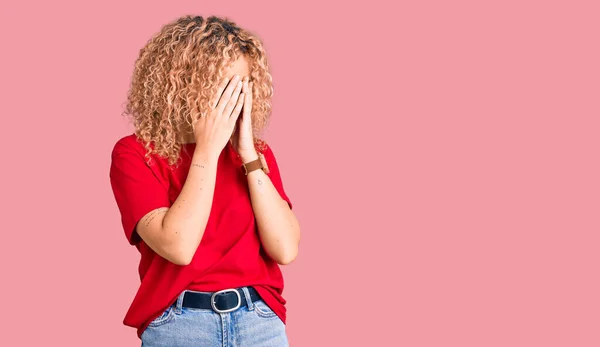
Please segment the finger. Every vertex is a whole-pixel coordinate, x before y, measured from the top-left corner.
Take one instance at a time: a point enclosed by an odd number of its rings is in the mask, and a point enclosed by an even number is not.
[[[249,78],[245,76],[244,80],[242,92],[243,92],[245,96],[244,100],[244,104],[245,106],[246,105],[247,97],[249,93],[248,91],[249,89]],[[247,108],[246,106],[243,107],[242,110],[242,118],[243,118],[246,112]]]
[[[243,85],[241,81],[239,81],[225,108],[222,113],[224,117],[230,117],[232,111],[236,105],[238,101],[241,90]]]
[[[252,107],[252,97],[253,91],[252,93],[253,82],[250,82],[246,92],[245,93],[246,96],[244,102],[244,112],[250,114]]]
[[[222,94],[217,106],[219,113],[222,113],[225,108],[228,104],[232,95],[232,93],[236,90],[238,86],[238,82],[240,81],[240,77],[239,75],[235,75],[231,80]]]
[[[238,99],[234,109],[233,110],[229,119],[230,122],[234,125],[235,125],[240,114],[242,108],[244,104],[244,93],[242,93]]]
[[[247,77],[245,77],[243,81],[243,88],[242,92],[246,93],[248,92],[249,84],[249,78]]]
[[[224,78],[219,85],[216,93],[211,103],[211,108],[215,109],[220,99],[223,92],[227,86],[230,80],[230,78]]]

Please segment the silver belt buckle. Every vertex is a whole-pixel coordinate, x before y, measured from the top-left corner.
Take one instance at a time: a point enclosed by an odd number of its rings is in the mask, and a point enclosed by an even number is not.
[[[226,313],[234,311],[238,309],[241,305],[241,296],[238,290],[234,289],[223,289],[225,290],[218,291],[212,294],[211,299],[211,305],[213,310],[218,313]],[[216,295],[223,293],[227,293],[228,292],[235,292],[237,296],[238,300],[237,305],[233,308],[225,310],[221,310],[216,307]]]

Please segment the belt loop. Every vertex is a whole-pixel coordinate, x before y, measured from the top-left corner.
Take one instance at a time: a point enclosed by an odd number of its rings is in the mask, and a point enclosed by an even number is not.
[[[249,310],[250,311],[254,310],[254,304],[251,299],[251,296],[249,292],[248,287],[243,287],[241,288],[246,300],[247,306]]]
[[[178,297],[176,302],[175,305],[175,313],[180,314],[182,311],[182,304],[184,297],[184,296],[187,291],[188,290],[183,290]]]

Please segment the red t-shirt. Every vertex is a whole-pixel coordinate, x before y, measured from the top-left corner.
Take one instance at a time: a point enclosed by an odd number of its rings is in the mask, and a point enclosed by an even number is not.
[[[121,216],[125,235],[131,245],[135,245],[142,256],[138,268],[141,284],[123,321],[125,325],[137,328],[139,338],[147,326],[176,300],[179,294],[185,289],[211,292],[229,288],[253,286],[284,323],[286,316],[285,301],[282,296],[283,278],[278,264],[266,255],[259,240],[246,177],[241,168],[242,162],[229,142],[218,158],[215,190],[211,210],[203,237],[190,264],[186,266],[176,265],[156,254],[140,237],[135,230],[136,223],[150,211],[162,207],[170,207],[178,196],[186,179],[196,143],[184,144],[181,151],[181,162],[177,168],[169,166],[167,160],[154,155],[149,166],[144,156],[145,148],[133,133],[122,138],[114,146],[110,171],[110,181]],[[292,205],[284,190],[276,161],[268,144],[263,153],[270,171],[268,175],[282,198]]]

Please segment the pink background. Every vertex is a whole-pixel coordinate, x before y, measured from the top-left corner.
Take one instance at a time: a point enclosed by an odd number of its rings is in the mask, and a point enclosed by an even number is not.
[[[289,313],[288,329],[291,346],[600,346],[599,157],[599,9],[595,1],[524,1],[298,2],[214,1],[147,2],[17,1],[1,4],[2,166],[2,346],[139,346],[135,331],[121,323],[138,285],[136,250],[126,242],[108,180],[111,149],[117,139],[132,132],[132,127],[120,115],[137,52],[161,26],[183,14],[223,15],[260,35],[271,59],[275,89],[273,118],[266,136],[278,157],[286,190],[292,199],[304,233],[298,260],[284,269]]]

